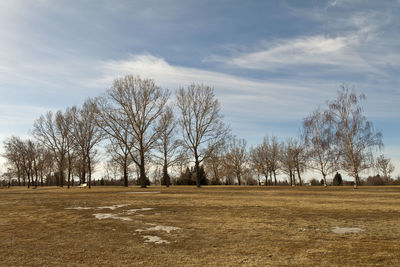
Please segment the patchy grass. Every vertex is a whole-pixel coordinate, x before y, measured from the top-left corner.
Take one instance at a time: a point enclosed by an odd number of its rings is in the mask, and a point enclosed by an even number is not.
[[[400,187],[361,187],[357,191],[347,187],[295,187],[204,187],[200,189],[182,186],[169,188],[151,187],[147,189],[111,187],[95,187],[88,189],[45,188],[31,189],[22,188],[0,189],[0,265],[108,265],[185,266],[189,265],[228,266],[256,266],[281,265],[304,266],[317,265],[400,266]],[[359,228],[364,230],[337,234],[333,230],[341,228]],[[155,194],[127,194],[127,192],[159,192]]]

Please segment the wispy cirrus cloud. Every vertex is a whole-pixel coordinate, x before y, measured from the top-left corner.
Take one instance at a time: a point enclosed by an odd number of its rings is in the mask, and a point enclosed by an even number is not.
[[[274,44],[257,51],[231,57],[209,56],[204,61],[211,61],[222,62],[226,64],[241,68],[270,70],[297,65],[310,66],[314,65],[335,67],[367,70],[374,71],[378,71],[374,68],[355,51],[360,42],[360,37],[357,35],[350,35],[334,37],[333,38],[322,35],[302,37],[291,39],[274,41]]]

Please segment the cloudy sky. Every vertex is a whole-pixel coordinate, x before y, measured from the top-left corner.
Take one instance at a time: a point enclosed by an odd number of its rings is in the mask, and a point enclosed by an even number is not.
[[[273,134],[283,138],[297,135],[302,119],[318,105],[325,106],[326,100],[334,98],[341,84],[365,93],[367,98],[364,104],[365,113],[376,129],[383,132],[384,154],[392,158],[397,166],[396,175],[400,173],[400,34],[400,1],[346,0],[316,1],[240,1],[174,0],[118,1],[98,0],[76,1],[48,0],[1,0],[0,8],[0,142],[12,135],[28,137],[34,120],[49,110],[56,110],[83,103],[86,98],[100,95],[109,87],[114,78],[129,73],[155,79],[157,84],[173,91],[194,82],[213,86],[222,105],[222,110],[235,135],[246,138],[250,145],[260,142],[265,134]]]

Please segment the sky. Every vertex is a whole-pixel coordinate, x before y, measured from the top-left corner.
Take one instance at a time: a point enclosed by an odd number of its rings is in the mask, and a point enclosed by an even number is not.
[[[128,74],[154,79],[159,86],[175,91],[194,82],[212,86],[220,102],[226,122],[231,125],[233,134],[240,138],[245,138],[250,146],[261,142],[266,134],[278,136],[281,140],[298,135],[302,119],[319,106],[325,109],[327,100],[334,99],[340,86],[344,85],[366,95],[363,105],[366,116],[383,135],[384,149],[380,152],[391,158],[396,165],[395,176],[400,174],[400,53],[400,0],[374,1],[370,0],[288,1],[246,1],[170,0],[158,1],[90,0],[82,1],[44,0],[0,0],[0,142],[14,134],[28,139],[35,119],[49,110],[55,111],[83,103],[86,98],[99,96],[110,86],[115,78]]]

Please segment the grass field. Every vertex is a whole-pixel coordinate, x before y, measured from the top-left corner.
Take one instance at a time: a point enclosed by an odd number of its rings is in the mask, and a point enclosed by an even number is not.
[[[166,266],[333,266],[400,266],[400,187],[361,187],[357,190],[347,187],[294,187],[204,187],[200,189],[193,187],[177,187],[166,188],[153,186],[147,189],[111,187],[86,189],[46,188],[30,189],[22,188],[0,189],[0,265],[33,265],[37,266],[72,265],[92,265],[115,266],[123,265]],[[343,229],[351,232],[339,234],[332,231]]]

